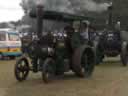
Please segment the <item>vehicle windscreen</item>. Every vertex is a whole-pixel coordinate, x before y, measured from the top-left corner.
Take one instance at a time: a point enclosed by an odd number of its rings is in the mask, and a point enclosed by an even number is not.
[[[6,39],[6,34],[4,32],[0,32],[0,41],[5,41]]]
[[[8,33],[8,37],[10,41],[19,41],[20,39],[19,34],[15,33]]]

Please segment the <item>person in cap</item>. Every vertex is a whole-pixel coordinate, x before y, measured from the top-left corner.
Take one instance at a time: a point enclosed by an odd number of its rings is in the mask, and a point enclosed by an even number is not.
[[[80,35],[81,35],[84,40],[85,38],[85,41],[88,41],[89,39],[89,25],[90,25],[89,21],[83,21],[81,25],[81,30]]]

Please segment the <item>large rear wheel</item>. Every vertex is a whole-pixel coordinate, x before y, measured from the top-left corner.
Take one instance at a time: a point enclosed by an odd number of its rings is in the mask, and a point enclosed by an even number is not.
[[[83,46],[77,49],[76,50],[73,57],[73,62],[72,66],[73,70],[77,76],[82,77],[90,77],[92,74],[94,70],[95,64],[95,59],[94,52],[92,48],[87,46]]]

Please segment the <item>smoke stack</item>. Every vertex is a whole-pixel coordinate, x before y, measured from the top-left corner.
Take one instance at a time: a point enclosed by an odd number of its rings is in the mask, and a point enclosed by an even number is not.
[[[113,12],[113,6],[112,1],[108,7],[108,16],[109,14],[108,19],[108,24],[109,28],[111,28],[113,24],[113,15],[112,10]]]
[[[43,18],[42,20],[43,16],[43,5],[39,4],[38,4],[36,8],[37,20],[37,35],[39,39],[42,37],[42,33],[43,27],[42,29],[43,23]]]

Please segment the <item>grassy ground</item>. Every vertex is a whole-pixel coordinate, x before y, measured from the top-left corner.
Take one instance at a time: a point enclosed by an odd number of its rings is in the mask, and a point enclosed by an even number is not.
[[[128,96],[128,90],[127,92],[128,86],[128,82],[127,84],[128,78],[128,67],[122,67],[122,66],[119,60],[108,60],[99,66],[97,66],[91,79],[81,79],[72,74],[68,75],[65,75],[65,77],[60,79],[55,80],[51,83],[49,84],[45,84],[42,82],[41,73],[35,74],[30,73],[30,74],[27,80],[21,83],[16,81],[15,77],[14,76],[14,67],[15,61],[0,61],[0,96]]]

